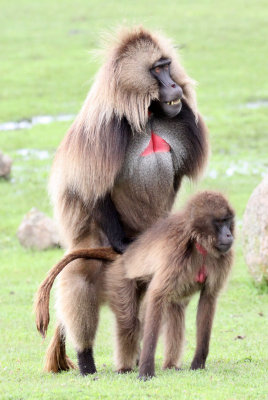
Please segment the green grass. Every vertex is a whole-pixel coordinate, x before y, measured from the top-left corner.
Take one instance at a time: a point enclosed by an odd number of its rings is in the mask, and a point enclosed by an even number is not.
[[[168,4],[138,0],[134,2],[84,0],[55,2],[48,0],[37,2],[23,0],[10,2],[2,0],[0,17],[1,35],[0,89],[0,122],[17,121],[37,115],[77,114],[99,64],[87,52],[98,46],[101,33],[122,23],[129,25],[142,23],[151,28],[160,29],[173,38],[179,48],[187,71],[199,82],[198,97],[200,108],[207,120],[211,136],[212,153],[207,174],[199,185],[184,183],[176,208],[197,188],[218,189],[226,193],[237,211],[238,228],[236,246],[236,260],[228,288],[220,299],[212,336],[211,348],[205,371],[191,372],[189,368],[195,345],[195,314],[197,298],[190,305],[187,316],[187,341],[182,371],[161,371],[162,343],[158,347],[156,358],[157,378],[149,382],[138,382],[136,372],[122,377],[113,372],[113,317],[107,308],[103,308],[95,351],[98,374],[84,379],[75,371],[56,375],[42,373],[42,360],[48,341],[42,342],[35,329],[32,311],[32,299],[38,285],[47,271],[62,255],[62,250],[57,249],[41,252],[28,251],[20,247],[15,234],[24,214],[33,206],[52,215],[46,188],[53,155],[69,124],[56,122],[46,126],[36,125],[33,129],[10,132],[0,132],[0,149],[10,155],[14,161],[11,180],[0,180],[1,211],[0,238],[0,399],[173,399],[236,400],[268,398],[267,376],[267,289],[255,287],[248,273],[242,254],[240,227],[243,213],[250,194],[268,168],[268,128],[267,107],[247,109],[245,103],[268,98],[267,62],[268,12],[265,1],[183,1],[170,0]],[[68,346],[68,353],[75,359],[74,350]],[[231,166],[233,172],[230,176],[226,173]],[[26,156],[21,149],[30,149]],[[242,340],[235,339],[238,335],[246,337]],[[48,335],[52,334],[53,320]]]

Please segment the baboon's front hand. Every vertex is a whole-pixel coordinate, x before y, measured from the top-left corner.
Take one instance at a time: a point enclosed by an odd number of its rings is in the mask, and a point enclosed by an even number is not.
[[[198,358],[194,358],[191,364],[191,368],[190,368],[191,370],[204,369],[205,367],[205,362],[206,360],[204,358],[200,357]]]
[[[145,381],[149,380],[154,377],[155,377],[155,372],[154,365],[150,364],[149,366],[148,364],[146,365],[141,366],[139,370],[139,374],[138,378],[141,380]]]

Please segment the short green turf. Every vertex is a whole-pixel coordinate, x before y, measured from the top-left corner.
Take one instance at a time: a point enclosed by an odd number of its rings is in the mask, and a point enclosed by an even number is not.
[[[59,249],[40,252],[22,249],[17,239],[16,232],[24,214],[33,206],[52,216],[52,212],[47,193],[47,181],[55,149],[71,123],[55,122],[48,125],[35,125],[32,129],[6,132],[0,130],[0,149],[13,158],[13,169],[9,180],[0,180],[1,213],[0,236],[0,399],[170,399],[223,400],[268,399],[267,370],[267,331],[268,325],[267,290],[265,286],[256,287],[249,274],[242,255],[241,224],[242,216],[250,194],[268,170],[268,109],[265,104],[258,106],[258,102],[268,100],[267,58],[268,48],[268,10],[266,1],[230,0],[213,2],[206,0],[155,2],[138,0],[134,2],[92,0],[58,1],[2,0],[0,16],[1,47],[0,78],[0,122],[17,121],[39,115],[75,115],[79,110],[100,63],[88,53],[99,45],[101,33],[122,24],[129,25],[142,23],[149,28],[161,30],[174,39],[188,73],[200,83],[197,90],[200,110],[205,117],[210,131],[211,158],[203,180],[198,185],[185,181],[175,208],[179,207],[196,189],[217,189],[227,194],[237,213],[236,257],[230,282],[220,299],[213,329],[210,352],[205,370],[191,372],[189,368],[195,345],[195,317],[197,296],[188,308],[185,354],[181,371],[161,371],[163,349],[161,339],[156,353],[156,369],[157,377],[148,382],[139,382],[136,371],[125,376],[115,374],[113,360],[113,316],[107,307],[103,308],[95,348],[98,373],[91,377],[81,378],[77,370],[57,375],[42,373],[42,366],[44,353],[53,329],[54,315],[51,307],[52,320],[47,338],[44,343],[35,330],[32,302],[35,291],[48,270],[64,253]],[[75,360],[75,352],[68,344],[68,354]],[[257,108],[251,108],[248,103],[255,103]]]

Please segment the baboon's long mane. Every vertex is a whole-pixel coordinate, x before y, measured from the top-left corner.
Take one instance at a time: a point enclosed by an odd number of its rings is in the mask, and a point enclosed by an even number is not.
[[[87,207],[92,208],[97,198],[102,196],[113,187],[115,179],[122,165],[125,153],[129,135],[136,134],[143,130],[148,120],[148,108],[153,100],[157,99],[159,95],[159,90],[157,82],[150,73],[150,69],[155,62],[161,58],[171,58],[170,74],[172,78],[183,90],[184,99],[193,111],[197,121],[198,116],[194,86],[194,82],[186,73],[179,61],[174,48],[169,40],[160,35],[151,33],[142,27],[131,29],[122,29],[109,42],[104,63],[98,72],[82,108],[60,146],[54,164],[54,172],[50,182],[51,196],[54,204],[58,202],[57,197],[66,198],[66,186],[72,197],[79,193],[81,200]],[[63,188],[64,193],[54,189],[58,187]],[[64,172],[60,166],[64,164]]]

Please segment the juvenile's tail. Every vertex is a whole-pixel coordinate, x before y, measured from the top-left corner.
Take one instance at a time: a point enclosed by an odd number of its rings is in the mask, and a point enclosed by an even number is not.
[[[57,325],[53,336],[46,352],[45,360],[44,371],[57,373],[59,372],[77,368],[75,364],[69,358],[66,353],[65,344],[65,335],[60,325]]]
[[[46,277],[39,287],[35,297],[35,302],[34,307],[36,323],[37,330],[39,331],[43,338],[45,338],[50,318],[49,313],[49,306],[50,292],[56,277],[70,262],[78,258],[93,259],[97,259],[107,261],[113,261],[117,258],[118,254],[111,248],[106,248],[102,248],[90,249],[79,249],[72,252],[66,255],[53,267],[49,271]]]

